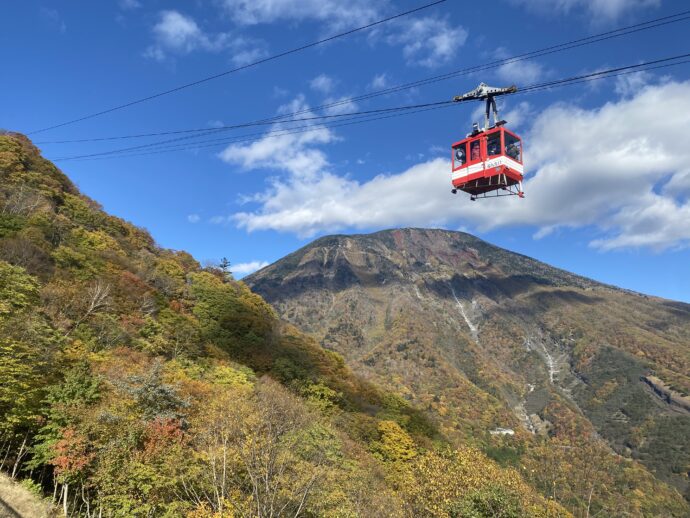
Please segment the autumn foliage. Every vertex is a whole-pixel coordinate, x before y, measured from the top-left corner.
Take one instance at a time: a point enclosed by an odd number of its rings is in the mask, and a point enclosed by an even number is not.
[[[96,203],[81,195],[70,181],[21,135],[0,135],[0,467],[14,477],[31,478],[71,516],[262,517],[287,516],[568,516],[570,512],[549,497],[544,479],[501,466],[477,449],[452,444],[427,414],[400,397],[354,375],[339,354],[323,349],[312,339],[278,319],[270,306],[242,283],[234,281],[219,268],[202,268],[189,254],[159,248],[145,231],[102,211]],[[673,513],[682,508],[671,494],[663,505]],[[560,458],[552,461],[562,471]]]

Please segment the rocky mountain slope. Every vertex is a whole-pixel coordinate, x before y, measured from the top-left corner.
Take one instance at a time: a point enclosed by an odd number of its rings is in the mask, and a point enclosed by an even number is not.
[[[656,477],[688,495],[688,469],[690,465],[690,414],[642,379],[656,379],[677,396],[674,402],[690,394],[690,305],[650,297],[607,286],[499,248],[465,233],[441,230],[401,229],[362,235],[324,237],[246,278],[245,282],[274,306],[282,317],[316,337],[324,347],[342,354],[358,373],[384,385],[437,417],[444,433],[458,441],[478,444],[498,458],[511,457],[518,463],[523,450],[568,439],[571,448],[587,449],[586,443],[572,446],[584,437],[603,438],[620,459],[640,461]]]

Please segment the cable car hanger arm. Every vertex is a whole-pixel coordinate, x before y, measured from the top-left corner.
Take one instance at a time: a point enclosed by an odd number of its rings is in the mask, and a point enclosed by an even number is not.
[[[509,94],[516,93],[518,89],[514,84],[508,87],[491,87],[482,82],[473,90],[464,94],[453,97],[453,102],[461,102],[471,100],[486,100],[485,121],[484,130],[489,129],[490,116],[490,112],[493,111],[494,117],[494,125],[498,125],[503,121],[500,121],[496,104],[495,97]]]

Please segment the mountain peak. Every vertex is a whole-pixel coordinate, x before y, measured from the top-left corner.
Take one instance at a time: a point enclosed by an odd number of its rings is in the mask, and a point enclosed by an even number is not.
[[[384,230],[369,234],[339,235],[324,236],[273,264],[247,277],[245,282],[259,291],[270,301],[293,295],[297,291],[323,288],[341,290],[353,285],[372,286],[426,279],[434,283],[443,278],[450,279],[459,276],[467,280],[521,278],[527,282],[554,285],[571,285],[583,288],[601,285],[592,281],[552,267],[528,257],[492,245],[468,233],[441,229],[400,228]]]

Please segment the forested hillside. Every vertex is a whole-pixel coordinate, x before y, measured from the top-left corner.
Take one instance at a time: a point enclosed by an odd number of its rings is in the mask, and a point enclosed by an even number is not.
[[[592,281],[497,247],[465,233],[430,229],[397,229],[368,234],[323,237],[245,279],[248,284],[274,306],[281,316],[316,338],[324,347],[342,354],[357,374],[367,377],[432,415],[444,435],[456,444],[473,444],[504,465],[520,467],[533,485],[579,516],[670,516],[690,513],[679,493],[690,497],[688,475],[690,464],[690,414],[686,408],[690,384],[690,305],[644,296]]]
[[[158,248],[147,231],[103,212],[95,202],[81,195],[65,175],[45,159],[24,136],[0,134],[0,470],[50,498],[69,516],[217,516],[569,516],[569,512],[528,486],[519,468],[502,467],[472,446],[451,443],[433,420],[406,400],[354,375],[339,354],[328,350],[277,317],[270,306],[220,268],[203,268],[187,253]],[[668,494],[663,509],[681,509]]]

